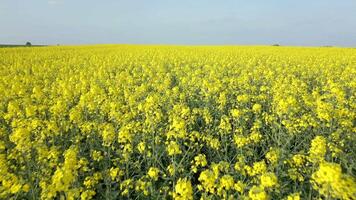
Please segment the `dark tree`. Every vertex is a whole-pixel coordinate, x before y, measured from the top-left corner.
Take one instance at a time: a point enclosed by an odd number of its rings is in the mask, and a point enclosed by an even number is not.
[[[32,46],[31,42],[26,42],[26,46]]]

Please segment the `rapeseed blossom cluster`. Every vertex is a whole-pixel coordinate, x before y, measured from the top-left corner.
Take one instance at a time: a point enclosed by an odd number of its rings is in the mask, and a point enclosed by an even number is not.
[[[173,199],[178,200],[192,200],[193,198],[193,191],[192,186],[190,181],[186,179],[179,179],[176,184],[175,189],[175,191],[173,195]]]
[[[91,46],[67,46],[32,48],[0,48],[0,199],[176,199],[180,200],[201,199],[250,199],[254,200],[281,199],[291,200],[310,199],[356,199],[356,152],[355,148],[356,88],[356,50],[351,48],[239,47],[227,46],[151,46],[129,45],[97,45]]]
[[[318,190],[320,194],[328,198],[332,197],[339,199],[351,199],[355,198],[356,190],[356,183],[353,177],[343,174],[340,165],[335,163],[331,163],[324,161],[320,165],[318,170],[312,174],[312,182],[313,188]]]

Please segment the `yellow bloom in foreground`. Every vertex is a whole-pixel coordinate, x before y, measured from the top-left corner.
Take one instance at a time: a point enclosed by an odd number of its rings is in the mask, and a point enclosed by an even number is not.
[[[262,187],[257,186],[253,186],[249,191],[249,198],[252,200],[267,200],[268,197],[267,194]]]
[[[271,148],[270,150],[266,155],[267,160],[271,163],[273,164],[277,163],[279,156],[279,151],[277,149]]]
[[[84,191],[81,195],[81,200],[88,200],[93,198],[93,196],[97,193],[95,191],[91,190],[86,190],[88,191]]]
[[[213,149],[215,150],[219,150],[219,149],[221,145],[221,144],[218,138],[212,138],[212,139],[207,142],[209,142],[209,146]]]
[[[139,153],[143,154],[146,148],[145,147],[145,142],[140,142],[137,146],[137,148],[139,152]]]
[[[234,137],[234,141],[237,147],[240,148],[241,148],[249,144],[250,141],[249,138],[242,135],[235,135]]]
[[[175,141],[171,141],[168,145],[167,147],[168,155],[170,156],[178,154],[181,154],[182,152],[179,147],[179,146]]]
[[[242,193],[243,193],[243,192],[245,188],[245,184],[243,182],[239,181],[238,181],[234,184],[234,188],[237,192]]]
[[[101,151],[94,150],[93,152],[92,150],[92,158],[94,161],[98,161],[99,162],[100,161],[104,158]]]
[[[287,200],[300,200],[300,194],[298,193],[295,193],[288,195]]]
[[[296,166],[297,167],[301,167],[305,162],[305,157],[307,157],[299,154],[297,154],[293,156],[292,159],[292,164]]]
[[[119,174],[120,170],[119,168],[112,168],[114,167],[111,168],[109,174],[110,172],[110,176],[112,180],[115,180]]]
[[[203,167],[207,165],[207,163],[206,156],[204,154],[200,154],[194,157],[194,161],[190,162],[192,163],[192,167],[191,168],[194,173],[196,173],[198,169],[199,166]]]
[[[102,129],[104,130],[102,130],[103,144],[105,146],[109,146],[114,142],[116,134],[115,133],[115,129],[113,125],[108,123],[109,124],[105,124]]]
[[[173,199],[178,200],[192,200],[193,198],[193,191],[192,186],[190,181],[185,178],[183,179],[180,178],[176,184],[175,188],[175,192],[173,194]]]
[[[234,186],[234,180],[232,176],[228,175],[224,175],[223,178],[222,176],[219,182],[218,195],[223,195],[221,194],[225,195],[224,192],[225,191],[227,191],[233,188]]]
[[[241,116],[241,112],[237,109],[232,109],[230,112],[232,116],[232,117],[237,118]]]
[[[5,142],[1,141],[0,142],[0,150],[5,150]]]
[[[310,149],[309,150],[309,155],[311,162],[318,162],[324,159],[324,158],[326,151],[326,141],[324,137],[322,136],[317,136],[312,140]]]
[[[327,197],[331,197],[339,199],[354,199],[356,192],[356,184],[352,177],[346,176],[342,174],[342,170],[340,164],[326,162],[322,162],[320,165],[319,170],[312,174],[312,181],[313,188],[323,195]]]
[[[172,176],[174,175],[176,170],[175,169],[174,164],[173,166],[172,164],[168,166],[167,169],[168,173]]]
[[[213,193],[214,193],[215,187],[215,175],[213,171],[208,169],[201,172],[201,173],[198,179],[201,183],[201,189],[202,189],[208,192]]]
[[[207,163],[206,156],[204,154],[200,154],[196,156],[195,155],[194,160],[196,165],[199,166],[199,165],[203,167],[207,165]]]
[[[30,186],[28,184],[24,184],[26,185],[23,185],[22,190],[26,192],[28,192],[30,190]]]
[[[257,113],[261,112],[262,108],[263,107],[259,104],[257,103],[253,105],[252,110],[256,113]]]
[[[147,182],[142,180],[143,179],[139,179],[136,183],[135,190],[139,192],[144,192],[142,193],[146,196],[149,195],[149,189],[148,191],[149,187],[153,184],[151,182]]]
[[[262,175],[261,175],[260,179],[261,183],[261,186],[265,188],[273,187],[277,185],[278,180],[276,175],[273,173],[266,173]]]
[[[228,175],[223,175],[225,176],[221,177],[220,182],[220,187],[224,188],[228,190],[232,188],[233,188],[234,184],[234,180],[232,176]]]
[[[52,177],[52,182],[51,186],[45,187],[42,192],[41,196],[44,198],[52,198],[56,197],[58,191],[59,192],[68,192],[70,189],[72,185],[76,180],[77,176],[77,172],[76,168],[77,162],[77,155],[78,151],[76,148],[72,147],[65,151],[63,167],[57,169]]]
[[[262,138],[262,134],[257,131],[254,131],[250,134],[249,139],[249,140],[255,143],[256,143],[260,142]]]
[[[10,189],[10,192],[13,194],[15,194],[20,191],[20,190],[22,186],[21,184],[15,184],[17,185],[13,185]]]
[[[150,167],[147,173],[149,177],[156,181],[157,180],[158,180],[159,173],[160,171],[159,169],[154,167]]]
[[[267,167],[264,161],[262,160],[263,161],[256,162],[254,163],[252,168],[248,166],[245,166],[247,173],[252,176],[264,173],[265,171],[266,173]]]

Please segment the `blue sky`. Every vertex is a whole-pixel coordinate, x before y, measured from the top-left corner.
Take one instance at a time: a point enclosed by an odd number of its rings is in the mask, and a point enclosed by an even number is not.
[[[119,0],[0,0],[0,43],[23,44],[27,41],[37,44],[98,44],[107,43],[162,44],[195,44],[230,45],[237,44],[246,45],[278,43],[284,45],[311,46],[331,45],[336,46],[356,46],[356,0],[248,0]]]

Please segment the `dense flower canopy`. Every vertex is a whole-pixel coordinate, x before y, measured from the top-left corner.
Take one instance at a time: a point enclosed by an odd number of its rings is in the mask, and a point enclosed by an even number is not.
[[[80,46],[0,49],[0,199],[204,199],[286,199],[291,200],[324,198],[328,199],[354,199],[356,195],[356,129],[355,125],[356,105],[356,50],[339,48],[264,47],[157,46],[104,45],[100,46]]]

